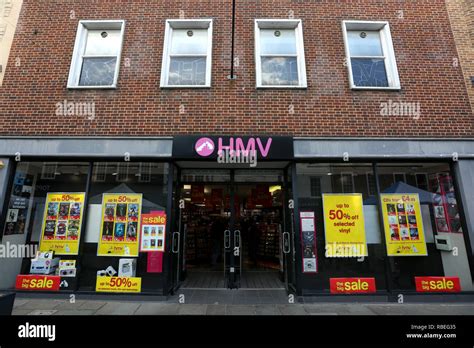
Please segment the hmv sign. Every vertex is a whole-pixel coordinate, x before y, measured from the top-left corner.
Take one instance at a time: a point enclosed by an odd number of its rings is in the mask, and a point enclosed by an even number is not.
[[[178,136],[174,137],[173,146],[173,157],[177,159],[208,160],[215,160],[224,154],[236,155],[255,156],[260,160],[290,160],[294,158],[293,143],[293,137],[274,136],[276,137],[267,136],[204,136]]]

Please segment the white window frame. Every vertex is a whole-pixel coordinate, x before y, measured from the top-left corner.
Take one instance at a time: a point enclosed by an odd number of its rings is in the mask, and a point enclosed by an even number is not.
[[[307,88],[307,80],[305,56],[302,20],[298,19],[255,19],[255,55],[256,77],[256,88],[268,89],[266,88],[275,89],[303,89]],[[262,85],[262,76],[260,35],[260,29],[281,29],[279,30],[288,29],[294,29],[296,36],[298,71],[298,85]],[[284,53],[278,56],[285,56]]]
[[[400,90],[401,88],[396,59],[389,23],[388,21],[369,21],[345,20],[342,23],[343,35],[345,47],[346,60],[346,64],[348,68],[350,88],[354,90]],[[351,60],[349,41],[347,32],[351,30],[363,30],[372,31],[379,30],[381,42],[385,63],[385,67],[387,75],[388,87],[364,86],[356,86],[354,82]],[[355,56],[361,58],[363,57]]]
[[[211,86],[212,69],[213,25],[213,19],[167,19],[166,23],[163,54],[160,84],[160,88],[210,88]],[[208,44],[206,56],[206,81],[204,85],[172,85],[168,84],[169,77],[170,61],[171,63],[170,54],[172,39],[173,29],[208,29]],[[201,55],[192,54],[193,57]],[[186,55],[178,55],[182,57]]]
[[[74,50],[68,80],[68,89],[116,89],[120,70],[122,52],[123,46],[125,27],[125,20],[80,20],[78,26]],[[113,84],[109,86],[80,86],[79,83],[82,70],[84,55],[86,47],[87,35],[88,30],[121,30],[121,36],[120,47],[118,52]]]

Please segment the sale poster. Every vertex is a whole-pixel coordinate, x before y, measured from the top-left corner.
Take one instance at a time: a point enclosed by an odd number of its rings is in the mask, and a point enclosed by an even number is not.
[[[140,251],[142,252],[165,251],[166,220],[166,214],[163,210],[159,212],[153,212],[149,214],[142,214],[141,234],[140,247]]]
[[[326,243],[326,257],[355,257],[368,256],[363,209],[363,200],[361,194],[323,194],[323,201],[324,219]]]
[[[40,251],[53,251],[58,255],[78,255],[83,213],[85,196],[85,193],[48,193],[46,198],[45,209],[40,242]]]
[[[137,293],[141,292],[141,278],[135,277],[114,277],[98,276],[96,280],[96,292],[104,292],[127,293]]]
[[[314,212],[309,211],[307,212],[300,212],[301,237],[302,243],[303,270],[303,273],[318,273],[317,256],[316,231],[315,220],[315,216]]]
[[[97,255],[100,256],[128,256],[137,257],[139,252],[139,238],[142,196],[141,194],[103,194],[101,230]]]
[[[427,252],[419,196],[418,194],[382,194],[381,196],[385,235],[388,256],[426,256]]]

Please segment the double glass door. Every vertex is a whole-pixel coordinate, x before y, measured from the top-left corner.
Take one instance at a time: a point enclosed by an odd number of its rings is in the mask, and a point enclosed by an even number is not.
[[[261,183],[249,182],[245,176],[240,176],[233,170],[183,170],[178,174],[179,179],[175,186],[174,230],[172,234],[169,259],[171,290],[175,290],[182,285],[187,286],[191,283],[198,287],[218,287],[233,289],[249,286],[243,275],[250,274],[249,267],[258,267],[252,264],[255,255],[268,251],[273,259],[259,261],[259,268],[263,262],[266,268],[268,262],[273,262],[270,266],[284,283],[287,289],[291,290],[294,245],[293,241],[294,235],[290,230],[292,226],[292,217],[288,209],[288,184],[283,182],[286,175],[277,176],[277,180]],[[271,224],[266,224],[264,228],[263,215],[270,216]],[[260,224],[259,239],[252,233]],[[269,234],[269,225],[274,229],[274,235]],[[256,200],[255,195],[260,195]]]

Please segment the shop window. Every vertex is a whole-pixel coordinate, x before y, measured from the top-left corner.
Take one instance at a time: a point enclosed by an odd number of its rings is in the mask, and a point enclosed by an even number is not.
[[[80,21],[77,33],[75,46],[70,71],[68,83],[68,88],[116,88],[118,79],[125,25],[125,21],[108,20],[110,21]]]
[[[213,22],[211,19],[200,19],[198,20],[166,20],[166,26],[161,81],[161,87],[211,87],[212,42]]]
[[[391,270],[392,283],[393,288],[399,290],[417,290],[415,277],[453,277],[458,278],[461,291],[472,291],[472,282],[462,225],[463,217],[460,210],[458,198],[454,189],[454,179],[448,164],[439,163],[393,164],[377,164],[380,178],[385,178],[381,184],[381,191],[382,197],[387,199],[382,208],[385,217],[384,228],[388,230],[387,239],[391,245],[387,245]],[[405,182],[400,181],[402,174],[407,178],[413,178]],[[390,183],[387,179],[391,174],[393,179]],[[414,209],[419,205],[419,215]],[[388,201],[395,198],[394,202]]]
[[[84,201],[88,171],[89,167],[88,163],[66,163],[20,162],[17,166],[10,195],[6,201],[7,207],[7,215],[5,223],[0,226],[3,235],[1,243],[21,246],[30,245],[43,251],[54,251],[54,257],[63,260],[78,260],[78,253],[79,241],[84,232],[80,230],[84,211]],[[13,288],[18,275],[40,274],[41,270],[31,268],[33,255],[25,255],[25,259],[17,258],[9,258],[2,260],[1,267],[0,288]],[[51,269],[50,273],[54,274],[56,269]]]
[[[389,22],[351,21],[343,21],[343,31],[346,50],[346,56],[349,73],[350,87],[354,89],[400,89],[400,84],[393,45],[389,26]]]
[[[376,198],[370,193],[369,176],[374,177],[372,164],[359,164],[355,165],[341,164],[297,164],[297,190],[298,204],[300,216],[294,217],[300,221],[300,231],[296,232],[301,236],[302,250],[302,286],[305,292],[330,292],[331,279],[344,278],[372,278],[375,283],[375,288],[382,291],[387,288],[385,280],[384,265],[384,248]],[[347,230],[343,226],[339,228],[334,223],[347,223],[347,214],[351,214],[349,223],[355,222],[354,229],[362,228],[362,232],[351,231],[362,237],[352,244],[348,254],[330,254],[337,248],[343,244],[334,244],[334,237],[341,233],[339,229]],[[312,195],[311,184],[314,177],[320,178],[321,194],[317,196]],[[314,237],[311,232],[304,229],[314,224]],[[358,254],[365,252],[368,256],[362,257]],[[346,212],[345,204],[350,208]],[[314,222],[306,222],[314,218]],[[366,226],[363,228],[361,222]]]
[[[256,73],[256,83],[258,88],[307,88],[303,33],[302,24],[301,20],[287,20],[259,19],[255,21]]]
[[[81,280],[79,286],[79,290],[90,291],[98,291],[96,287],[97,276],[106,272],[109,267],[115,271],[117,276],[121,276],[125,269],[132,271],[125,276],[140,279],[142,293],[153,293],[162,292],[165,280],[162,276],[162,259],[164,248],[168,248],[167,243],[166,219],[161,226],[155,227],[142,224],[145,215],[153,214],[167,219],[168,176],[169,166],[165,163],[138,163],[130,162],[125,166],[121,163],[94,163],[88,210],[88,216],[82,258]],[[149,177],[144,182],[141,177],[143,172]],[[159,254],[146,252],[149,248],[153,249]],[[161,257],[161,261],[155,261],[154,256]],[[125,262],[131,267],[122,267]],[[101,180],[96,180],[98,172]],[[119,172],[121,181],[117,180]],[[121,170],[127,168],[126,172]]]

